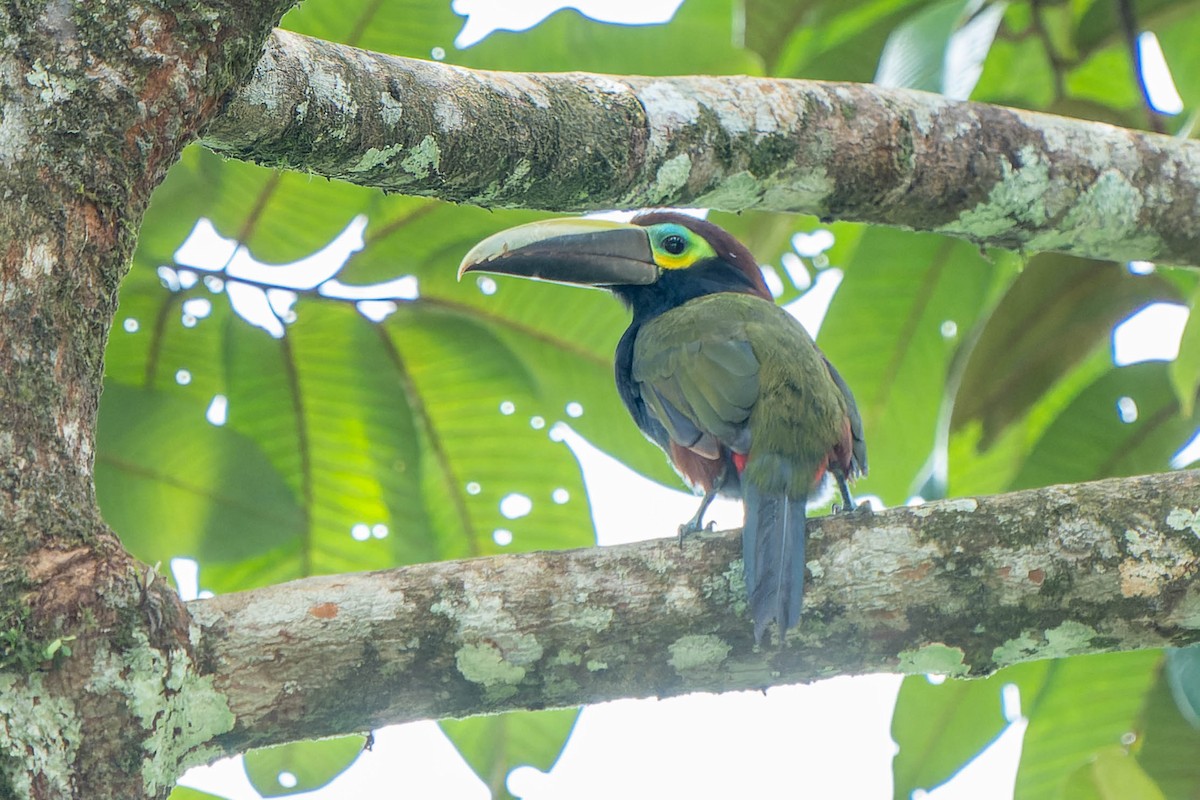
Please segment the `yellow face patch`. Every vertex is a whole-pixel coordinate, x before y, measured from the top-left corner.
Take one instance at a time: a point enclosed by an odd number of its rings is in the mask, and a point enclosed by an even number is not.
[[[705,239],[682,225],[675,223],[662,223],[647,227],[654,259],[657,266],[667,270],[687,268],[700,261],[716,257],[715,251]]]

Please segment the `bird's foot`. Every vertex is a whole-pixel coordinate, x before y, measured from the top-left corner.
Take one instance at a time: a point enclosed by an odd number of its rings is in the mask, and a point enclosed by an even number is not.
[[[832,510],[832,514],[858,514],[866,516],[872,515],[874,512],[869,500],[864,500],[856,504],[834,503]]]
[[[715,522],[711,521],[706,525],[701,522],[698,518],[693,518],[678,527],[678,542],[680,547],[682,547],[685,536],[701,532],[711,532],[715,530]]]

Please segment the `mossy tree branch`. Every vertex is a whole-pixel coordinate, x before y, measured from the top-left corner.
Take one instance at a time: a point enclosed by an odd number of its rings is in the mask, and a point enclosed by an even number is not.
[[[841,675],[888,671],[978,676],[1026,660],[1127,649],[1186,645],[1200,638],[1200,470],[928,503],[924,506],[816,519],[810,525],[812,559],[804,615],[783,649],[755,646],[744,600],[738,532],[696,535],[680,546],[671,538],[615,547],[524,554],[420,565],[387,571],[315,578],[188,604],[214,691],[223,694],[236,721],[217,741],[225,753],[298,738],[352,732],[403,721],[591,703],[618,698],[751,689]]]
[[[989,246],[1056,251],[1105,260],[1143,260],[1200,267],[1200,144],[1090,122],[866,85],[729,77],[636,78],[580,74],[498,73],[376,54],[276,30],[254,75],[209,129],[203,141],[225,155],[396,191],[491,207],[516,206],[568,211],[667,205],[794,212],[943,233]]]

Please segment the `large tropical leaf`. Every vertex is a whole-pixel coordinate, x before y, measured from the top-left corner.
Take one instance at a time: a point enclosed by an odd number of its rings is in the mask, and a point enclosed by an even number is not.
[[[517,766],[531,766],[547,773],[557,760],[579,714],[578,709],[558,709],[525,713],[509,713],[462,720],[445,720],[440,723],[442,730],[453,742],[470,766],[490,790],[493,798],[511,798],[506,782],[509,774]]]
[[[1044,679],[1028,696],[1022,695],[1023,712],[1029,719],[1015,791],[1015,797],[1037,800],[1059,797],[1078,770],[1108,748],[1127,746],[1130,733],[1135,730],[1139,713],[1154,683],[1162,656],[1159,651],[1136,651],[1063,659],[1053,662]]]
[[[1171,800],[1191,800],[1200,794],[1200,731],[1186,719],[1178,704],[1177,693],[1173,692],[1169,672],[1178,665],[1181,653],[1185,661],[1196,662],[1196,647],[1168,652],[1164,669],[1147,697],[1135,730],[1137,738],[1134,750],[1139,764],[1154,780],[1165,796]]]
[[[955,400],[952,427],[956,430],[978,419],[982,426],[981,449],[986,449],[1007,426],[1023,418],[1038,399],[1100,344],[1108,342],[1114,325],[1142,307],[1156,300],[1176,299],[1174,288],[1156,275],[1134,276],[1120,266],[1044,253],[1031,259],[989,318],[969,357]]]
[[[1200,419],[1195,412],[1190,418],[1183,417],[1169,383],[1166,365],[1160,362],[1149,362],[1110,370],[1081,393],[1046,430],[1013,482],[1013,489],[1167,470],[1171,457],[1194,432]]]
[[[894,799],[906,800],[918,789],[930,790],[949,780],[973,758],[1002,734],[1010,722],[1004,716],[1002,699],[1005,686],[1013,684],[1025,698],[1040,686],[1053,662],[1040,660],[1004,669],[985,679],[971,680],[948,679],[936,684],[921,676],[906,676],[898,696],[892,724],[892,736],[899,748],[893,764]]]
[[[862,488],[882,497],[886,503],[902,503],[923,484],[943,414],[949,414],[951,365],[961,344],[1000,288],[1010,280],[1016,264],[1002,253],[989,260],[971,245],[933,236],[872,228],[864,234],[844,266],[845,275],[820,334],[819,343],[853,389],[863,419],[872,469]]]
[[[298,742],[250,751],[244,756],[244,764],[247,776],[254,787],[263,797],[278,797],[312,791],[327,784],[352,765],[362,752],[366,739],[359,734],[316,741]]]

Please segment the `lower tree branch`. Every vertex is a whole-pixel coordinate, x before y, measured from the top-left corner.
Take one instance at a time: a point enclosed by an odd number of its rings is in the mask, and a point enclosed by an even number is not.
[[[563,211],[668,206],[785,211],[939,232],[991,246],[1064,252],[1104,260],[1142,260],[1200,266],[1200,144],[1089,122],[866,85],[729,77],[634,78],[581,74],[498,73],[376,54],[276,30],[251,82],[237,92],[203,138],[208,146],[226,155],[393,191],[491,207],[516,206]]]
[[[897,672],[980,676],[1021,661],[1095,652],[1189,644],[1200,640],[1200,470],[1065,486],[818,519],[810,524],[812,562],[804,615],[784,647],[755,647],[746,611],[738,532],[696,535],[679,547],[674,537],[631,545],[442,562],[380,572],[322,577],[190,603],[201,668],[229,704],[232,726],[210,743],[227,753],[276,742],[362,730],[410,720],[591,703],[618,698],[741,690],[849,674]]]

